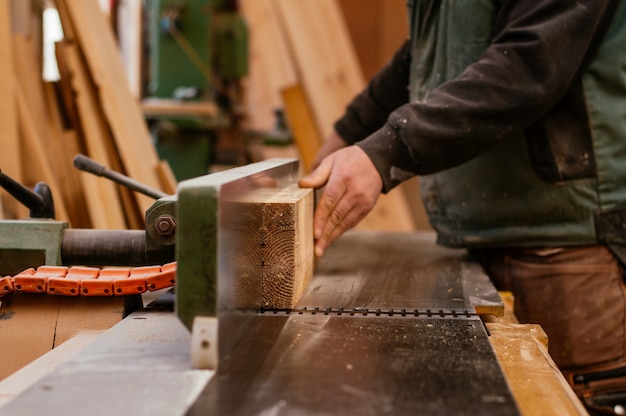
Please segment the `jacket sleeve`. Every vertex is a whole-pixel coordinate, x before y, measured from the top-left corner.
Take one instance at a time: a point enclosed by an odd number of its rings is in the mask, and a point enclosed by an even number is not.
[[[467,67],[457,78],[447,81],[434,90],[425,101],[410,102],[401,92],[402,81],[406,85],[410,60],[403,55],[403,49],[395,56],[393,63],[372,80],[369,87],[348,108],[347,115],[336,124],[339,133],[348,135],[348,141],[357,143],[370,157],[383,179],[383,192],[387,192],[402,181],[414,175],[430,174],[456,166],[481,155],[515,132],[523,130],[538,120],[560,101],[578,75],[589,48],[611,0],[581,0],[574,2],[567,0],[503,0],[495,23],[495,34],[491,43],[476,62]],[[381,125],[379,117],[372,115],[378,107],[387,119]],[[383,89],[395,89],[386,102]]]
[[[342,118],[337,121],[334,126],[339,135],[348,143],[353,144],[364,139],[384,125],[391,112],[409,101],[409,74],[411,61],[410,44],[407,39],[387,65],[371,79],[367,87],[347,106],[346,111]]]

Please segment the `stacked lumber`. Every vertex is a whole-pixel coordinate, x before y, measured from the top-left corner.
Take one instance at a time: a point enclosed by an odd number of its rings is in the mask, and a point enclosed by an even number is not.
[[[77,170],[73,165],[73,159],[80,152],[102,164],[155,189],[176,189],[171,176],[161,174],[168,168],[159,159],[138,101],[131,93],[115,38],[97,0],[56,0],[54,4],[59,12],[64,38],[56,44],[55,52],[61,78],[57,82],[44,81],[42,77],[43,53],[36,34],[14,30],[22,24],[14,20],[11,8],[21,2],[0,0],[0,127],[5,135],[0,142],[0,170],[32,189],[37,182],[46,182],[53,193],[57,219],[68,221],[71,227],[109,229],[144,228],[145,211],[155,202],[151,198],[131,191],[108,180]],[[21,206],[11,206],[11,197],[3,195],[4,218],[23,218],[29,214]]]
[[[242,0],[240,6],[250,28],[250,74],[246,88],[248,99],[247,122],[252,130],[272,129],[271,111],[275,108],[283,107],[306,172],[311,162],[325,138],[329,136],[335,120],[342,114],[347,103],[366,86],[366,82],[337,0],[317,0],[313,2],[298,2],[286,0]],[[386,195],[382,195],[373,210],[356,228],[363,229],[397,231],[411,231],[415,229],[414,221],[403,191],[395,190]]]

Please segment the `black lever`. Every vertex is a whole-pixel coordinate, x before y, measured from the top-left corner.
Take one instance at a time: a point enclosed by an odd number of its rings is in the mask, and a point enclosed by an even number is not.
[[[144,195],[157,199],[168,196],[168,194],[156,189],[152,188],[122,174],[111,170],[82,154],[77,154],[74,159],[73,163],[75,167],[83,171],[107,178],[119,184],[127,187]]]
[[[54,204],[51,190],[47,184],[43,182],[37,183],[32,191],[26,187],[5,174],[0,169],[0,186],[8,192],[17,200],[29,209],[31,218],[38,218],[55,219],[55,214]]]

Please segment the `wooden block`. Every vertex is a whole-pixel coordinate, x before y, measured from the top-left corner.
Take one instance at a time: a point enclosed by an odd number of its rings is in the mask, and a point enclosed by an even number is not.
[[[239,307],[257,309],[261,308],[278,309],[294,307],[312,277],[314,264],[312,219],[313,215],[313,190],[290,187],[282,189],[268,188],[260,188],[228,206],[231,217],[233,233],[229,238],[233,264],[236,269],[232,275],[240,279],[233,284],[238,294],[234,297],[240,302]]]

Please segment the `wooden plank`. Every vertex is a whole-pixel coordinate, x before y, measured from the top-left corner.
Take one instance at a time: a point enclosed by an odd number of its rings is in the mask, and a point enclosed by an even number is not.
[[[143,10],[144,6],[142,1],[123,1],[116,4],[116,22],[115,27],[126,72],[128,74],[130,91],[135,98],[140,99],[142,94],[142,60],[144,52],[142,43],[143,41]]]
[[[36,129],[37,122],[33,117],[33,113],[19,84],[15,84],[15,95],[17,99],[19,124],[22,140],[22,157],[27,155],[28,159],[22,161],[25,163],[24,176],[24,184],[31,187],[38,182],[43,181],[50,187],[54,200],[56,219],[63,221],[67,221],[71,224],[69,216],[63,199],[59,197],[62,193],[47,156],[49,150],[45,145],[44,138],[41,137],[37,128]]]
[[[406,5],[406,0],[368,0],[368,7],[363,7],[363,0],[338,0],[339,5],[363,71],[365,78],[368,79],[381,69],[384,64],[391,58],[399,46],[408,37],[408,23]]]
[[[6,357],[0,361],[0,381],[42,355],[51,350],[54,344],[54,328],[61,300],[61,298],[37,294],[12,294],[2,299],[0,306],[0,334],[0,356]]]
[[[257,131],[265,131],[273,129],[276,124],[275,110],[283,107],[280,91],[298,82],[295,68],[288,50],[286,39],[283,35],[278,16],[271,1],[243,0],[240,3],[240,10],[245,19],[251,34],[249,46],[249,75],[244,81],[246,117],[243,121],[246,128]]]
[[[300,189],[296,187],[278,188],[258,188],[230,206],[237,214],[232,229],[233,233],[231,241],[235,241],[236,247],[231,252],[236,257],[232,263],[238,269],[233,273],[239,280],[233,284],[238,293],[237,300],[242,302],[241,307],[281,309],[282,308],[293,308],[302,295],[313,274],[314,259],[313,250],[313,191],[309,189]],[[255,295],[261,288],[261,306]]]
[[[542,415],[587,415],[586,411],[548,353],[548,337],[544,331],[539,325],[531,324],[520,324],[514,313],[514,295],[510,292],[498,292],[504,306],[504,315],[499,318],[491,315],[481,316],[490,334],[490,342],[522,414],[526,416]]]
[[[87,76],[86,69],[81,57],[77,45],[69,42],[57,42],[57,55],[67,68],[70,74],[79,116],[85,141],[86,150],[89,156],[100,163],[106,165],[111,161],[106,145],[112,140],[108,135],[108,130],[100,110],[95,94]],[[80,178],[86,197],[86,202],[90,215],[92,227],[100,229],[126,229],[126,222],[115,183],[88,173],[81,172]]]
[[[315,2],[296,2],[285,0],[273,0],[283,28],[283,34],[288,40],[289,47],[308,103],[322,137],[328,137],[333,127],[334,121],[343,114],[346,104],[365,87],[365,81],[344,23],[342,15],[335,0],[319,0]],[[397,189],[389,193],[381,196],[372,211],[357,225],[357,229],[370,230],[415,231],[415,225],[404,194]]]
[[[11,33],[10,0],[0,0],[0,131],[2,131],[2,140],[0,140],[0,169],[18,182],[22,182],[22,170],[16,107],[14,91],[15,77],[13,59],[13,49]],[[8,194],[4,190],[0,190],[0,203],[7,218],[20,218],[27,212]]]
[[[91,222],[87,210],[83,188],[80,182],[78,170],[73,167],[73,159],[75,155],[82,152],[79,147],[76,132],[72,130],[64,130],[55,87],[55,83],[47,82],[43,84],[47,110],[50,120],[51,135],[50,142],[54,148],[54,152],[59,155],[63,155],[63,158],[56,158],[57,166],[56,166],[62,187],[63,198],[74,228],[91,228]]]
[[[285,108],[285,114],[298,149],[305,174],[311,172],[312,168],[312,164],[321,146],[321,140],[314,121],[304,93],[300,85],[297,84],[290,87],[283,89],[281,93]]]
[[[0,309],[0,356],[7,359],[0,360],[0,381],[83,331],[108,329],[123,319],[126,297],[102,297],[98,298],[51,296],[43,294],[15,293],[3,298]]]
[[[76,36],[76,40],[85,56],[92,80],[97,89],[99,100],[111,130],[127,175],[140,182],[154,188],[160,189],[161,185],[154,169],[159,160],[156,150],[152,143],[150,135],[138,101],[131,94],[121,57],[112,32],[96,0],[61,0],[57,2],[64,5],[69,21],[62,21],[63,27],[72,26]],[[143,213],[155,202],[150,198],[136,193],[135,198]]]
[[[524,324],[486,323],[490,333],[490,341],[514,397],[523,415],[584,415],[588,414],[548,353],[547,348],[548,339],[540,325]]]
[[[342,15],[335,0],[317,0],[313,2],[295,2],[287,0],[273,0],[281,23],[298,76],[308,99],[319,130],[323,138],[328,137],[332,129],[332,124],[338,116],[342,114],[346,105],[365,85],[365,80],[359,65],[357,56],[344,24]]]
[[[54,176],[59,192],[54,195],[55,201],[62,201],[67,211],[69,221],[75,228],[86,224],[84,220],[84,206],[81,202],[81,188],[78,184],[77,177],[72,165],[73,156],[68,150],[62,137],[61,122],[58,118],[56,104],[53,97],[47,97],[54,91],[46,91],[42,75],[38,68],[41,68],[42,51],[36,50],[36,46],[32,39],[23,35],[13,35],[14,59],[18,82],[26,98],[32,119],[37,121],[34,126],[37,132],[37,136],[42,141],[41,145],[46,149],[46,158],[50,166],[50,172]]]
[[[0,408],[14,398],[55,369],[60,364],[71,357],[105,332],[94,330],[92,331],[85,331],[80,333],[67,342],[38,358],[0,382]]]
[[[170,116],[199,117],[218,117],[219,110],[216,103],[207,101],[184,101],[169,99],[145,98],[141,104],[143,113],[147,116],[155,117]]]
[[[173,172],[169,163],[165,160],[161,160],[156,169],[157,175],[159,176],[160,180],[164,187],[164,191],[168,194],[172,195],[176,194],[177,190],[177,180]]]

